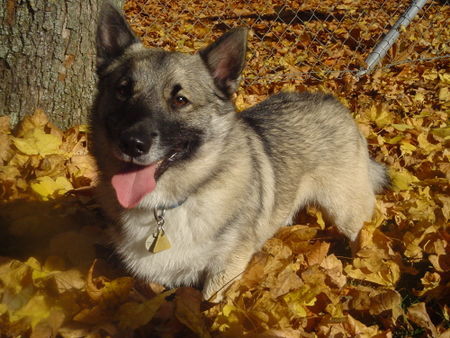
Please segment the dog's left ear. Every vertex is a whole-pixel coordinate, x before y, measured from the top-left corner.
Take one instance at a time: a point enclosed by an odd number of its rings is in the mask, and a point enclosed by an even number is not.
[[[206,64],[214,79],[216,86],[229,97],[235,92],[239,84],[240,76],[245,64],[245,57],[247,45],[247,28],[240,27],[230,30],[213,43],[204,49],[200,51],[200,55]]]
[[[131,30],[122,14],[112,5],[107,1],[105,1],[100,11],[97,28],[96,44],[97,52],[97,71],[100,75],[104,68],[116,58],[123,54],[126,49],[131,45],[139,41]]]

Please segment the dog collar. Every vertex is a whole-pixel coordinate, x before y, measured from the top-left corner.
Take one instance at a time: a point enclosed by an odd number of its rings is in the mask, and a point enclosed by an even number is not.
[[[187,200],[187,196],[186,198],[182,200],[177,202],[177,203],[170,205],[166,207],[160,207],[154,209],[156,210],[165,210],[165,211],[173,209],[178,207],[182,205]]]

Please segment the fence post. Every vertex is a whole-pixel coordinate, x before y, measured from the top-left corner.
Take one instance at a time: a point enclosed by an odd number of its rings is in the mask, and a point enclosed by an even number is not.
[[[410,6],[401,16],[382,40],[378,44],[372,52],[368,56],[365,61],[367,65],[366,69],[362,69],[355,75],[359,77],[366,74],[370,72],[383,58],[387,52],[397,40],[399,35],[399,31],[402,26],[407,27],[417,14],[420,9],[429,1],[427,0],[414,0]]]

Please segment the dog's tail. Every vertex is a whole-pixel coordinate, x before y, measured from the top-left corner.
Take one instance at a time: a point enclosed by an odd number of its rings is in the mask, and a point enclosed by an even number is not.
[[[375,193],[379,193],[385,188],[389,187],[391,182],[388,174],[387,169],[384,165],[378,163],[371,159],[369,161],[369,176]]]

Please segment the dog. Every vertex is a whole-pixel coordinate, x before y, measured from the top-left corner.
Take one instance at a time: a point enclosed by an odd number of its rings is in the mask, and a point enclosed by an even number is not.
[[[289,225],[300,208],[310,203],[320,205],[338,230],[352,241],[356,241],[363,224],[372,218],[376,195],[388,182],[385,167],[369,158],[366,141],[346,108],[332,96],[318,93],[280,93],[238,114],[232,102],[245,62],[247,29],[243,28],[232,29],[208,46],[193,55],[144,47],[131,30],[121,13],[110,4],[104,4],[100,13],[97,32],[97,63],[98,89],[90,118],[92,151],[99,168],[98,200],[105,213],[114,223],[113,241],[116,249],[128,269],[137,277],[169,287],[186,286],[203,286],[204,299],[220,299],[225,286],[243,272],[252,256],[282,226]]]

